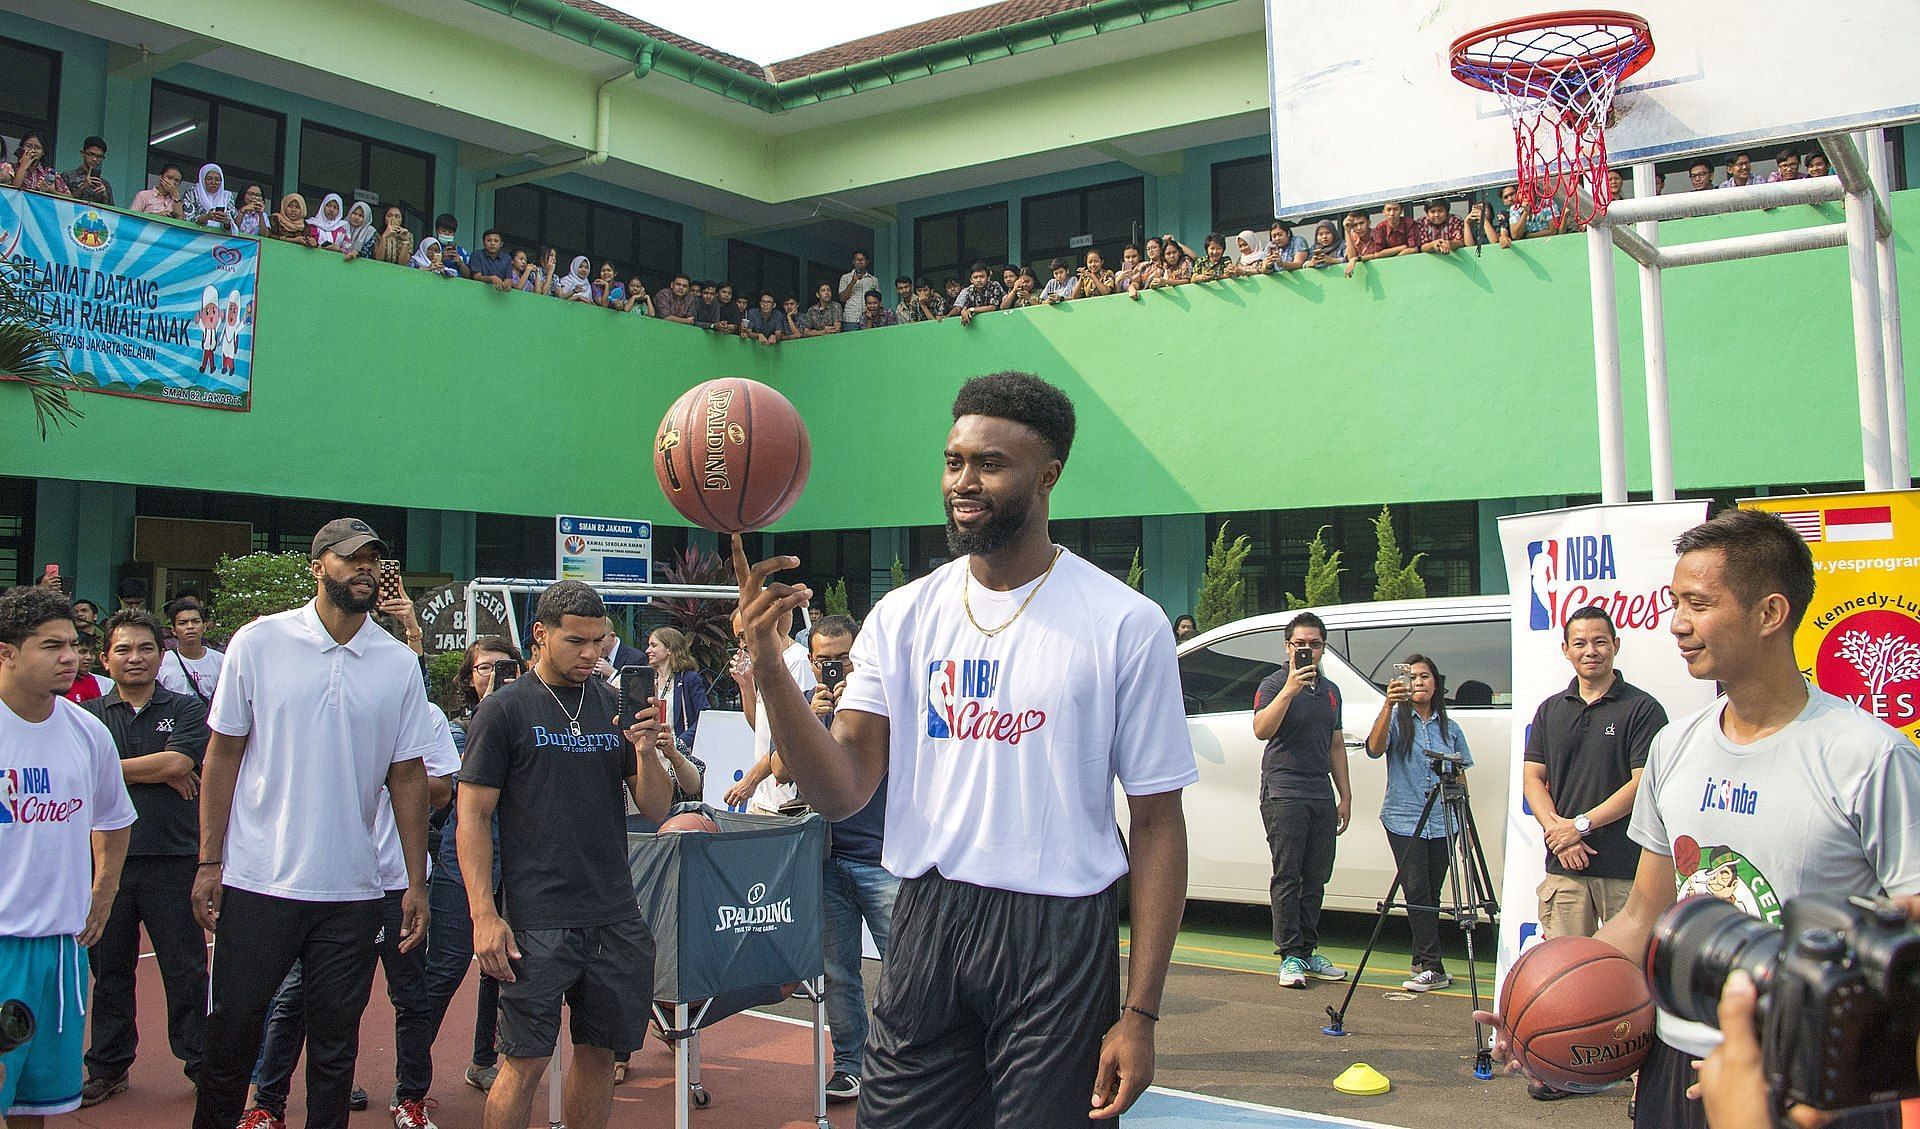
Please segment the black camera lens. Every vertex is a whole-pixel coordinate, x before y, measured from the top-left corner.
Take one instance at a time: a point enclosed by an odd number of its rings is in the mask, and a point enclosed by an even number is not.
[[[1737,968],[1746,971],[1764,996],[1783,942],[1783,930],[1741,910],[1738,906],[1709,895],[1698,895],[1682,900],[1665,912],[1655,926],[1647,963],[1652,994],[1659,1007],[1679,1017],[1717,1027],[1718,1002],[1728,975]]]
[[[32,1012],[26,1004],[16,998],[0,1003],[0,1054],[9,1053],[32,1038],[35,1030],[35,1020]]]

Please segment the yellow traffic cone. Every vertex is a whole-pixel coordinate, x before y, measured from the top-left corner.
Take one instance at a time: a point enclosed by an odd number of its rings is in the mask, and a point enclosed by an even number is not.
[[[1338,1077],[1333,1084],[1335,1089],[1343,1093],[1362,1096],[1371,1096],[1387,1093],[1391,1085],[1389,1079],[1366,1063],[1355,1063]]]

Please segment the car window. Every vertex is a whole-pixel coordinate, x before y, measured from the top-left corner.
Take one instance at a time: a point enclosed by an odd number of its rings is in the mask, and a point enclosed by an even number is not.
[[[1446,679],[1449,707],[1512,707],[1510,624],[1504,620],[1484,621],[1352,628],[1337,633],[1330,642],[1360,674],[1382,691],[1394,675],[1393,666],[1408,654],[1419,653],[1434,659]]]
[[[1252,710],[1255,692],[1260,682],[1269,674],[1281,668],[1286,656],[1283,630],[1276,628],[1234,636],[1188,653],[1179,660],[1185,710],[1189,716]]]

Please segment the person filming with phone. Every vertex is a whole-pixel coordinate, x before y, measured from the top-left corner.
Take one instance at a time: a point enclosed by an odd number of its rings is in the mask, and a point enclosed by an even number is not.
[[[1448,877],[1448,830],[1442,807],[1436,804],[1421,824],[1428,798],[1442,781],[1436,766],[1452,765],[1460,772],[1474,763],[1463,732],[1447,715],[1443,679],[1433,659],[1414,653],[1398,664],[1366,742],[1368,757],[1386,759],[1387,782],[1380,816],[1395,857],[1409,907],[1437,907]],[[1413,937],[1412,974],[1402,985],[1407,991],[1423,993],[1452,985],[1442,960],[1436,908],[1408,908],[1408,918]]]
[[[1315,950],[1325,885],[1334,871],[1336,837],[1347,829],[1351,812],[1351,792],[1341,730],[1342,693],[1318,668],[1326,637],[1324,623],[1311,612],[1298,613],[1285,629],[1288,666],[1264,678],[1255,693],[1254,735],[1267,742],[1261,766],[1260,807],[1272,858],[1271,903],[1274,944],[1283,961],[1277,977],[1282,987],[1307,988],[1309,979],[1341,982],[1349,975]]]

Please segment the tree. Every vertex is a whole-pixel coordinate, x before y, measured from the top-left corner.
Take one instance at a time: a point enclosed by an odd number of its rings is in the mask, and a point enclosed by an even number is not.
[[[907,582],[907,575],[902,561],[896,553],[890,567],[890,590],[896,590],[905,586]]]
[[[1384,506],[1373,522],[1377,540],[1375,601],[1421,598],[1427,595],[1424,581],[1417,572],[1417,567],[1426,554],[1418,553],[1403,566],[1401,562],[1401,552],[1393,529],[1389,508]]]
[[[209,632],[218,645],[224,645],[238,629],[258,617],[297,608],[315,598],[316,585],[307,556],[297,553],[253,553],[237,557],[222,557],[216,566],[212,602],[214,630]]]
[[[1287,610],[1294,610],[1337,603],[1340,597],[1339,577],[1345,570],[1340,567],[1341,551],[1336,549],[1329,553],[1325,537],[1331,525],[1325,525],[1316,531],[1315,537],[1308,544],[1308,561],[1304,587],[1305,599],[1286,593]]]
[[[0,259],[0,378],[14,379],[25,385],[32,400],[40,437],[45,441],[49,423],[57,427],[77,421],[84,414],[69,400],[69,391],[79,387],[47,316],[39,309],[39,291],[46,288],[32,283],[23,265]]]
[[[1245,582],[1242,570],[1244,561],[1251,549],[1250,539],[1244,535],[1237,536],[1230,545],[1226,540],[1229,523],[1223,522],[1211,547],[1204,567],[1194,614],[1198,630],[1202,632],[1244,616]]]
[[[651,605],[668,616],[668,623],[687,636],[692,653],[703,671],[721,671],[733,645],[732,614],[737,601],[729,599],[693,598],[682,599],[654,598]],[[682,550],[657,570],[659,582],[672,585],[725,585],[734,583],[731,560],[714,553],[689,547]]]
[[[850,616],[846,578],[836,579],[825,591],[823,597],[823,608],[826,615]]]
[[[1142,583],[1144,571],[1141,562],[1141,551],[1136,547],[1126,578],[1127,585],[1135,591],[1142,591]]]

